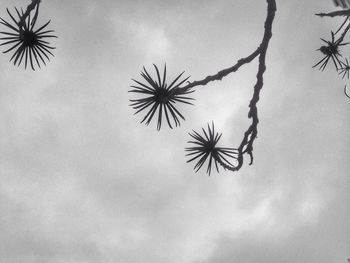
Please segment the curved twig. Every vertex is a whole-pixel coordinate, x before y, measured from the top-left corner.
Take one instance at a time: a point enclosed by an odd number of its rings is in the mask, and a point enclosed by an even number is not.
[[[345,85],[344,88],[344,93],[346,96],[347,97],[350,99],[350,94],[347,93],[347,85]]]

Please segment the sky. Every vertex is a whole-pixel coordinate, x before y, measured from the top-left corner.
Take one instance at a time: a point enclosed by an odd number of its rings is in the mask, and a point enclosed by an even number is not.
[[[311,67],[323,56],[317,50],[322,44],[320,37],[330,39],[330,30],[335,30],[343,20],[315,17],[316,12],[336,10],[331,0],[292,1],[277,0],[277,12],[273,27],[273,34],[267,54],[263,88],[258,106],[259,116],[258,137],[254,144],[254,164],[250,166],[247,160],[239,172],[213,171],[210,177],[202,170],[194,172],[192,163],[187,163],[184,150],[192,129],[197,130],[214,120],[217,131],[224,133],[219,146],[237,148],[250,121],[246,117],[255,79],[257,65],[256,61],[223,79],[198,88],[194,94],[195,106],[179,106],[186,119],[180,126],[172,130],[165,126],[158,132],[154,121],[148,126],[140,123],[142,115],[135,115],[129,104],[132,94],[128,93],[133,78],[141,80],[140,73],[144,65],[153,75],[152,62],[162,68],[166,62],[170,80],[184,70],[192,82],[232,65],[240,58],[249,55],[261,42],[267,2],[254,0],[239,1],[177,0],[119,0],[81,1],[43,0],[40,6],[38,26],[51,19],[50,28],[54,29],[58,37],[52,41],[55,56],[47,66],[35,71],[13,66],[9,54],[0,54],[0,262],[13,263],[116,263],[254,263],[258,262],[281,263],[345,263],[350,256],[350,160],[350,120],[350,100],[344,96],[343,87],[348,81],[338,76],[331,64],[322,72]],[[1,0],[0,17],[9,20],[5,8],[24,7],[31,1]]]

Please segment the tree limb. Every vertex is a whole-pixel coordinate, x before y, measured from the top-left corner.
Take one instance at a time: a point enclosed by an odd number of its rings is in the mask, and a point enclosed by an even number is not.
[[[258,49],[259,51],[259,63],[256,83],[254,87],[254,93],[249,105],[250,110],[247,117],[253,119],[251,124],[246,131],[239,147],[238,146],[237,166],[229,166],[219,160],[218,160],[221,165],[227,169],[231,171],[238,171],[242,167],[243,163],[243,159],[244,154],[248,154],[250,157],[250,164],[254,163],[253,162],[253,145],[254,141],[257,137],[257,126],[259,121],[258,116],[257,102],[259,101],[260,93],[263,86],[263,77],[266,67],[265,61],[269,42],[272,36],[272,26],[275,15],[277,9],[275,0],[267,0],[268,7],[267,16],[265,23],[265,29],[263,39]]]
[[[258,47],[255,51],[248,56],[244,58],[239,59],[235,65],[229,68],[227,68],[218,72],[218,73],[214,75],[210,75],[201,80],[191,82],[185,86],[181,88],[187,90],[192,88],[196,86],[205,85],[212,81],[220,80],[231,73],[235,72],[243,65],[249,63],[258,56],[261,52],[260,47]]]

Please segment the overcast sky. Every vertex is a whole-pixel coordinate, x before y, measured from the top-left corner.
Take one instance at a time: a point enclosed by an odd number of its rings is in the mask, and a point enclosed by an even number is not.
[[[345,263],[350,254],[350,160],[350,101],[342,94],[346,80],[341,80],[330,64],[324,72],[310,68],[322,57],[316,50],[321,44],[320,37],[329,39],[330,33],[342,20],[315,17],[314,12],[335,10],[331,0],[315,0],[301,1],[277,0],[278,9],[273,27],[273,35],[267,55],[267,70],[259,105],[259,134],[254,146],[255,163],[250,167],[246,162],[239,172],[213,172],[209,178],[204,169],[195,174],[192,163],[187,165],[184,151],[191,129],[199,129],[214,119],[217,131],[223,132],[221,147],[237,147],[248,124],[247,111],[256,73],[255,62],[222,80],[197,89],[195,106],[180,107],[187,120],[180,127],[172,130],[165,126],[157,133],[155,121],[148,126],[139,123],[143,116],[134,116],[128,100],[132,97],[128,91],[132,78],[140,79],[139,73],[143,65],[152,70],[152,62],[162,67],[166,61],[170,78],[184,70],[194,81],[234,64],[238,59],[251,53],[260,44],[266,12],[266,2],[262,0],[230,1],[186,0],[73,0],[42,0],[38,25],[52,19],[50,26],[60,38],[52,40],[55,56],[47,66],[35,72],[14,66],[9,62],[10,54],[0,54],[0,263],[210,263]],[[30,1],[0,0],[0,16],[8,20],[5,7],[25,7]]]

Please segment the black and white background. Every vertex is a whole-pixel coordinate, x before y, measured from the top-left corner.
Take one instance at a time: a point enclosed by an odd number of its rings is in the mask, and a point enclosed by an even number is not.
[[[267,58],[267,69],[259,109],[259,134],[254,146],[255,161],[252,166],[245,165],[238,173],[222,172],[208,177],[204,170],[194,173],[192,164],[186,164],[184,149],[190,131],[201,127],[214,120],[217,130],[223,133],[222,144],[227,147],[238,145],[248,124],[247,113],[256,73],[256,61],[220,81],[197,89],[195,106],[185,106],[181,109],[187,120],[173,131],[165,127],[157,133],[155,121],[149,127],[139,123],[142,116],[133,116],[133,111],[128,105],[131,94],[127,92],[132,78],[138,78],[143,65],[150,69],[153,62],[161,67],[166,63],[171,77],[185,70],[195,81],[229,66],[253,51],[261,41],[266,13],[266,2],[262,0],[229,1],[186,0],[99,0],[42,0],[38,24],[51,20],[51,26],[60,38],[52,40],[55,56],[47,66],[34,72],[15,67],[8,62],[10,56],[1,54],[0,62],[0,262],[13,263],[252,263],[260,262],[279,263],[345,263],[350,254],[350,160],[350,101],[342,94],[345,83],[330,66],[323,72],[310,68],[320,59],[321,53],[314,51],[321,46],[320,36],[328,39],[341,20],[315,17],[314,13],[336,9],[330,0],[289,1],[277,0],[277,12]],[[0,17],[7,17],[6,8],[26,7],[30,1],[0,0]]]

